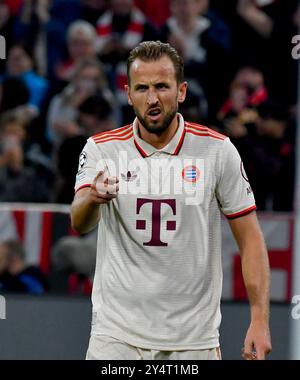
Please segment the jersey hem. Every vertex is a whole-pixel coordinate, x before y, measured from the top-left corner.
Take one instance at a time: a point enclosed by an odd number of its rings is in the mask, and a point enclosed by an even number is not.
[[[139,348],[148,350],[165,351],[174,351],[205,350],[220,347],[219,339],[215,339],[211,342],[196,344],[178,346],[180,345],[168,345],[170,346],[150,344],[136,341],[126,337],[116,334],[107,333],[103,332],[92,331],[90,336],[105,336],[110,337],[125,343],[131,346]]]

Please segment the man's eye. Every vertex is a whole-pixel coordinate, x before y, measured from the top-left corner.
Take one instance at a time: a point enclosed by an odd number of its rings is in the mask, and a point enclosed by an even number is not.
[[[146,91],[147,89],[147,87],[145,86],[139,86],[137,89],[137,91],[142,92]]]
[[[164,84],[158,84],[157,87],[159,89],[165,89],[168,87]]]

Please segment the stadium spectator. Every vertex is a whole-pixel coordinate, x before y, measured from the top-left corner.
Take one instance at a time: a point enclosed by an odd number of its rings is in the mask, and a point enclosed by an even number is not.
[[[36,64],[36,69],[39,74],[43,76],[47,74],[47,24],[50,19],[50,15],[49,10],[51,1],[47,0],[40,0],[34,1],[30,0],[23,3],[20,14],[15,23],[15,37],[17,41],[21,42],[25,45],[31,47]]]
[[[114,118],[113,113],[112,104],[105,98],[101,92],[99,92],[94,94],[85,100],[79,107],[79,122],[82,126],[84,131],[84,136],[90,137],[93,135],[112,130],[116,127]]]
[[[82,17],[80,17],[95,26],[99,18],[104,14],[108,7],[108,0],[81,0],[82,6]]]
[[[226,123],[226,129],[228,134],[240,153],[247,173],[254,192],[258,209],[262,210],[285,211],[293,211],[295,159],[293,128],[289,122],[289,115],[284,106],[270,101],[259,106],[255,112],[256,116],[251,121],[240,118],[234,118]]]
[[[3,113],[7,111],[14,111],[21,110],[22,112],[23,106],[27,106],[29,99],[29,91],[26,85],[22,79],[16,78],[5,78],[0,85],[0,112]]]
[[[24,127],[18,120],[13,117],[9,118],[5,117],[1,121],[1,127],[0,131],[1,135],[1,145],[2,151],[0,163],[2,168],[5,167],[19,173],[23,167],[23,162],[24,158],[23,153],[23,149],[22,145],[25,139],[26,132]]]
[[[293,211],[293,203],[295,163],[294,138],[290,139],[289,115],[285,107],[277,103],[268,103],[260,106],[258,109],[259,116],[256,122],[256,126],[257,140],[253,149],[255,156],[255,174],[256,180],[253,185],[256,189],[258,206],[261,210],[286,211]]]
[[[40,112],[47,95],[49,84],[48,86],[48,81],[36,74],[34,70],[34,63],[31,52],[26,47],[21,44],[15,44],[9,49],[5,75],[1,77],[1,82],[8,78],[14,78],[21,79],[25,84],[29,92],[29,98],[27,106],[23,108],[23,112],[26,113],[27,120],[30,120],[37,116]]]
[[[97,230],[95,230],[83,237],[71,236],[64,237],[59,240],[52,249],[51,255],[52,261],[52,271],[63,274],[68,275],[68,290],[69,294],[78,294],[82,293],[88,295],[90,295],[94,274],[96,261]]]
[[[15,114],[7,113],[1,116],[0,125],[0,201],[9,202],[49,202],[51,191],[52,172],[47,162],[44,161],[37,152],[35,146],[27,146],[26,138],[27,134],[26,129],[22,121],[17,118]]]
[[[97,49],[102,61],[111,67],[112,85],[115,91],[117,99],[122,107],[123,125],[131,121],[133,116],[132,111],[127,102],[126,92],[124,88],[127,82],[126,65],[126,61],[129,51],[139,43],[144,40],[153,40],[158,39],[158,32],[150,23],[145,16],[139,9],[135,8],[133,0],[111,0],[109,10],[100,17],[97,23]]]
[[[79,162],[78,158],[88,138],[93,135],[116,128],[113,116],[113,110],[111,104],[99,93],[86,99],[79,108],[79,113],[78,122],[81,128],[81,133],[77,136],[70,137],[64,140],[58,151],[57,160],[57,166],[58,172],[56,186],[56,192],[55,201],[59,203],[71,204],[74,194],[74,187],[75,177],[78,170]]]
[[[101,92],[104,97],[112,104],[114,103],[114,98],[108,86],[106,76],[102,66],[98,60],[90,58],[91,59],[85,59],[77,63],[70,84],[59,94],[58,94],[52,99],[48,109],[47,122],[47,136],[54,145],[56,149],[64,139],[70,137],[78,135],[81,133],[81,129],[77,122],[77,120],[79,113],[78,107],[89,97],[98,92]]]
[[[1,0],[0,3],[0,35],[5,38],[5,41],[6,47],[12,45],[13,37],[13,31],[14,19],[8,6],[6,1]],[[0,61],[0,73],[2,73],[5,69],[5,59],[4,61],[5,56],[3,56],[3,52],[2,50],[1,55],[2,55]]]
[[[203,88],[210,107],[210,114],[213,114],[222,100],[222,96],[226,88],[225,86],[228,80],[226,72],[229,63],[230,41],[230,35],[229,28],[221,18],[210,10],[208,0],[171,0],[171,12],[172,16],[168,19],[162,30],[162,40],[168,42],[178,50],[184,58],[185,64],[185,74],[189,84],[189,92],[186,107],[188,107],[190,101],[193,108],[198,101],[199,111],[194,121],[204,120],[205,115],[205,109],[203,97]]]
[[[259,3],[255,0],[238,0],[237,11],[240,18],[234,26],[235,46],[234,63],[238,65],[256,65],[262,70],[265,76],[267,85],[271,92],[272,96],[287,106],[296,103],[297,93],[297,87],[294,79],[297,74],[297,62],[291,58],[291,41],[293,36],[299,33],[299,18],[296,16],[299,8],[299,0],[293,0],[288,1],[280,0],[267,0]]]
[[[135,4],[146,16],[156,27],[160,28],[166,21],[170,16],[170,1],[168,0],[160,1],[162,0],[153,0],[149,1],[141,0],[135,0]],[[159,13],[158,11],[159,8]]]
[[[229,98],[223,104],[217,115],[218,120],[222,121],[237,117],[241,118],[243,124],[251,123],[254,121],[256,113],[251,112],[254,110],[261,104],[267,101],[268,97],[268,91],[264,82],[264,77],[262,73],[259,69],[252,67],[242,67],[237,72],[231,85]]]
[[[46,75],[53,80],[56,64],[66,56],[66,31],[69,25],[74,21],[80,18],[81,12],[81,6],[79,0],[25,0],[23,4],[16,21],[15,26],[15,40],[20,41],[27,46],[31,46],[37,65],[38,73],[42,75]]]
[[[86,21],[82,20],[77,20],[72,23],[69,27],[67,33],[67,39],[68,59],[58,64],[56,71],[57,78],[62,81],[69,82],[73,75],[76,66],[81,60],[89,58],[97,59],[96,48],[96,32],[95,28],[91,24]]]
[[[40,295],[45,293],[48,289],[48,283],[46,278],[38,267],[26,264],[26,253],[21,243],[17,241],[7,241],[0,243],[0,264],[2,261],[2,275],[0,271],[0,285],[2,291]]]
[[[1,2],[5,3],[9,9],[12,15],[16,15],[19,12],[23,2],[23,0],[2,0]]]

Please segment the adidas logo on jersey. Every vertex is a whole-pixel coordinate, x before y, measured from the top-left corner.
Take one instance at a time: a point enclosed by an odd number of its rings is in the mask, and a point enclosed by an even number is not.
[[[121,174],[122,179],[127,182],[131,182],[137,179],[138,176],[137,176],[136,172],[132,172],[128,171],[126,175],[125,174]]]

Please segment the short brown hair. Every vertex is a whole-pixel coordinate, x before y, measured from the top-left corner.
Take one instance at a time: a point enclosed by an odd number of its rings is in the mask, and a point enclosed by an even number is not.
[[[182,83],[184,79],[184,63],[182,58],[175,49],[170,44],[159,41],[146,41],[141,43],[131,51],[127,63],[127,70],[128,80],[130,84],[130,69],[132,64],[136,59],[140,59],[147,62],[156,61],[165,56],[169,57],[173,64],[175,69],[177,84]]]

